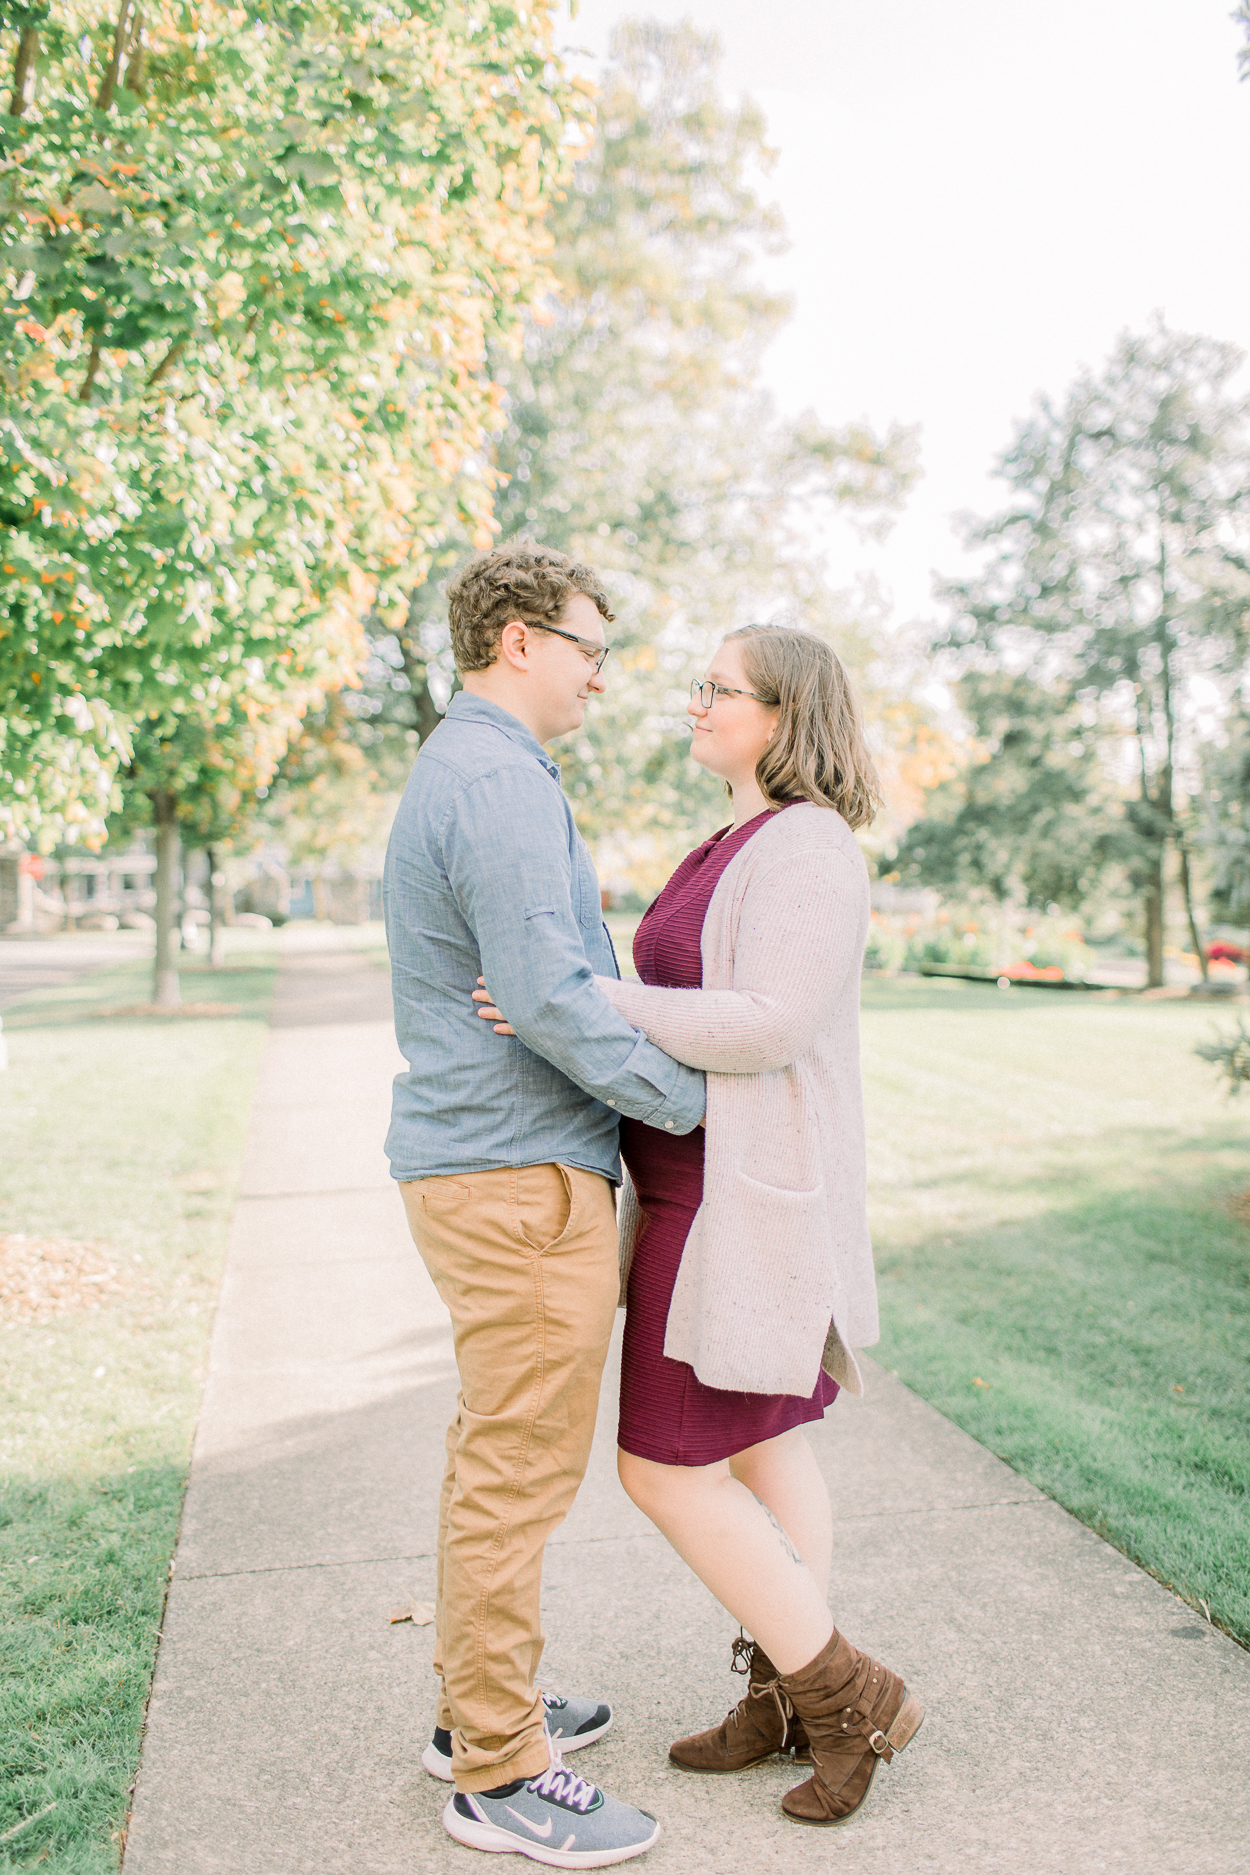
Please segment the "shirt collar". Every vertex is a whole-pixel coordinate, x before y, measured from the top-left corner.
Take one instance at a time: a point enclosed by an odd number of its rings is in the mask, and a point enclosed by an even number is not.
[[[500,731],[538,760],[550,775],[559,782],[560,769],[531,731],[517,718],[488,699],[460,690],[453,695],[447,707],[446,715],[448,719],[486,723]]]

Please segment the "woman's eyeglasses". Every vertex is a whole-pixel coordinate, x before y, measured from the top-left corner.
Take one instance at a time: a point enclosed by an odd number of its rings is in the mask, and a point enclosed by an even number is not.
[[[611,647],[597,645],[551,625],[534,621],[525,621],[534,629],[560,636],[576,646],[593,665],[596,674],[601,670]]]
[[[718,695],[731,696],[748,696],[765,704],[766,700],[757,693],[719,685],[711,680],[695,680],[691,682],[690,693],[692,701],[696,699],[705,710],[711,709]]]

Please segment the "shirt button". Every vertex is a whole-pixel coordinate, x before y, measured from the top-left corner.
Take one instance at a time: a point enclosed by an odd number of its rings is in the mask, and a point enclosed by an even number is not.
[[[613,1100],[608,1100],[605,1104],[612,1108],[616,1108],[616,1102]]]
[[[664,1122],[666,1130],[673,1130],[674,1124],[671,1120]]]

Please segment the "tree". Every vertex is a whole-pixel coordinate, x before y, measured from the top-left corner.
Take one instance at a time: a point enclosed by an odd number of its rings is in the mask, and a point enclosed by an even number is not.
[[[546,284],[544,212],[569,165],[588,103],[552,60],[548,4],[471,16],[450,0],[184,7],[123,0],[107,22],[82,5],[9,8],[3,18],[16,31],[11,112],[0,127],[0,241],[8,291],[0,353],[6,457],[1,463],[0,803],[7,832],[28,840],[100,833],[120,764],[160,816],[152,773],[189,774],[194,750],[204,747],[212,785],[237,721],[294,722],[331,689],[356,680],[363,617],[400,610],[448,531],[490,539],[493,473],[482,451],[498,404],[485,356]],[[166,751],[157,761],[129,759],[134,726]],[[82,804],[76,824],[65,810],[75,790]]]
[[[1204,850],[1213,871],[1210,898],[1213,912],[1232,924],[1250,925],[1250,721],[1243,705],[1231,713],[1224,726],[1224,738],[1220,744],[1210,744],[1203,750],[1201,798],[1192,803],[1191,843]]]
[[[391,786],[354,739],[335,732],[331,725],[318,741],[309,735],[294,747],[284,770],[284,784],[265,806],[255,828],[284,853],[288,866],[307,866],[313,871],[312,886],[316,916],[328,916],[322,885],[327,872],[351,873],[365,861],[381,862],[400,792]]]
[[[121,780],[121,807],[108,821],[109,839],[124,840],[143,828],[153,828],[156,848],[156,933],[154,1001],[167,1006],[178,1002],[176,883],[183,850],[200,849],[209,853],[211,885],[215,848],[238,837],[248,827],[290,741],[300,733],[303,697],[256,680],[213,710],[186,708],[162,718],[150,714],[138,720]],[[210,897],[214,941],[219,909],[215,890]]]
[[[1186,857],[1185,832],[1178,801],[1178,764],[1187,758],[1185,700],[1189,677],[1202,673],[1227,680],[1244,658],[1250,589],[1250,454],[1247,447],[1247,405],[1227,390],[1242,354],[1211,339],[1171,333],[1158,321],[1150,333],[1122,338],[1102,376],[1081,373],[1060,410],[1043,399],[998,465],[1015,498],[1004,513],[968,528],[968,542],[994,551],[983,575],[944,588],[955,617],[938,642],[961,651],[967,663],[1028,673],[1043,684],[1059,682],[1119,728],[1133,760],[1121,777],[1128,792],[1129,868],[1142,902],[1149,984],[1163,982],[1165,856],[1170,846]],[[1192,929],[1198,934],[1186,862],[1181,878]]]
[[[590,713],[584,734],[559,751],[567,786],[605,872],[627,872],[644,892],[668,874],[674,844],[718,812],[724,797],[709,777],[691,775],[683,736],[685,685],[713,639],[734,625],[784,611],[851,640],[808,544],[822,510],[849,504],[879,515],[897,501],[914,471],[912,435],[896,430],[879,439],[858,425],[833,431],[810,416],[781,420],[759,382],[759,356],[788,309],[755,282],[754,255],[781,238],[779,219],[755,195],[754,175],[772,161],[754,105],[727,105],[717,93],[717,44],[692,28],[633,22],[617,29],[598,98],[598,137],[550,217],[558,292],[529,316],[520,357],[495,347],[494,373],[504,390],[496,515],[504,537],[531,535],[601,566],[619,603],[607,702]],[[418,737],[430,733],[449,684],[441,558],[400,624],[370,623],[374,659],[363,692],[364,724],[404,767]]]
[[[1041,909],[1052,903],[1078,909],[1104,880],[1107,868],[1126,855],[1122,808],[1107,783],[1095,736],[1072,692],[1001,672],[970,672],[956,685],[957,700],[975,735],[969,761],[929,795],[924,814],[903,834],[893,866],[904,880],[999,904]]]

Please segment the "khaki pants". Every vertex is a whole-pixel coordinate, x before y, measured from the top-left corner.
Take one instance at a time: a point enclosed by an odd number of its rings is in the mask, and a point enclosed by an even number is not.
[[[462,1791],[478,1791],[543,1771],[549,1762],[541,1698],[533,1683],[543,1647],[539,1603],[544,1545],[571,1506],[588,1460],[618,1290],[615,1212],[611,1185],[603,1176],[551,1163],[413,1181],[401,1186],[412,1235],[452,1319],[461,1391],[448,1433],[439,1518],[435,1670],[443,1680],[437,1722],[452,1733],[455,1782]]]

